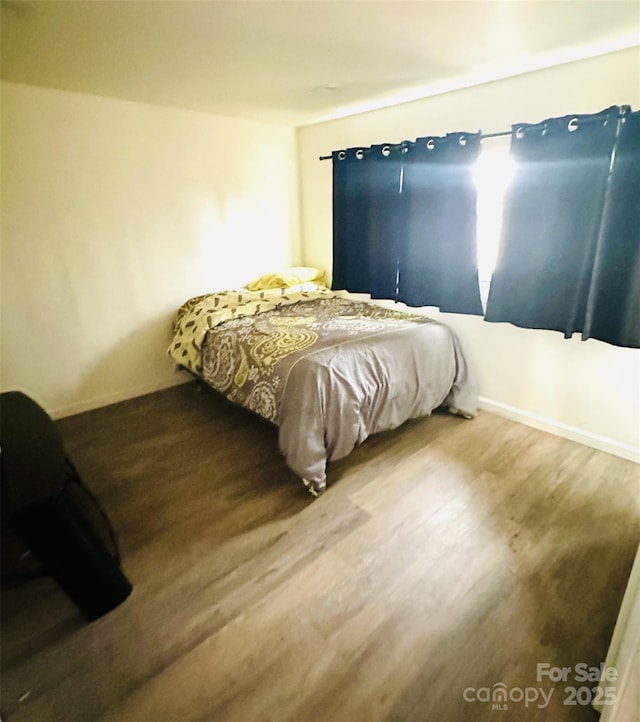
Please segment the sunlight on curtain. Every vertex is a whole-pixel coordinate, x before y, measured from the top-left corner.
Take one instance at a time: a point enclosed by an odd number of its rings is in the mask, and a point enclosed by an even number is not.
[[[497,140],[490,148],[483,146],[474,170],[474,175],[477,191],[477,217],[476,234],[478,273],[482,304],[485,311],[492,274],[496,264],[499,248],[505,192],[514,174],[514,162],[509,153],[509,138]]]

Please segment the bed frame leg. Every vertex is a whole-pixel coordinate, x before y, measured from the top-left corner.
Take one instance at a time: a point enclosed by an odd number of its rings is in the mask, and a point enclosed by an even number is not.
[[[458,415],[468,420],[474,418],[473,415],[472,415],[460,410],[457,408],[453,406],[449,406],[449,412],[454,415]]]
[[[303,478],[302,481],[309,493],[316,498],[322,495],[326,489],[326,482],[314,482]]]

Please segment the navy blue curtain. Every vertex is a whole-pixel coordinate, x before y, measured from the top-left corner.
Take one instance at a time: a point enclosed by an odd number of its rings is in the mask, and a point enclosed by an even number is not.
[[[640,119],[628,107],[615,106],[596,114],[551,118],[536,124],[516,124],[511,131],[511,152],[517,168],[506,197],[500,253],[489,292],[485,320],[509,322],[522,327],[556,330],[569,337],[575,332],[621,346],[640,347]],[[410,143],[333,152],[333,191],[333,287],[402,301],[411,306],[437,306],[443,311],[481,315],[476,249],[476,190],[472,171],[480,150],[481,134],[452,133],[443,138],[422,138]]]
[[[616,345],[636,348],[640,348],[640,112],[628,112],[618,120],[618,133],[605,200],[602,222],[596,248],[591,281],[587,302],[586,317],[582,335],[583,339],[594,338]]]
[[[443,138],[420,139],[414,143],[382,144],[363,149],[354,148],[333,153],[333,288],[368,293],[375,297],[402,301],[412,306],[433,305],[450,312],[482,314],[478,283],[475,235],[476,197],[473,170],[480,148],[480,135],[455,133]]]
[[[333,262],[332,285],[333,289],[345,289],[357,293],[370,293],[370,243],[368,233],[368,216],[370,205],[369,193],[370,177],[369,167],[365,159],[368,149],[354,149],[344,151],[334,151],[332,155],[333,171]]]
[[[363,149],[352,149],[333,153],[333,272],[332,288],[357,292],[370,293],[372,297],[395,299],[399,240],[403,233],[405,218],[401,205],[402,147],[385,144]]]
[[[402,191],[407,228],[403,235],[399,263],[398,299],[410,306],[435,306],[446,312],[482,315],[483,311],[479,292],[476,244],[476,209],[477,195],[473,172],[480,150],[480,134],[453,133],[443,137],[420,138],[409,146],[404,167]]]
[[[519,124],[512,127],[511,152],[516,162],[515,175],[506,197],[501,247],[488,298],[486,320],[510,322],[518,326],[561,331],[567,337],[592,327],[591,336],[595,335],[597,314],[603,309],[602,292],[595,291],[594,280],[608,275],[607,266],[617,265],[616,254],[610,231],[602,231],[605,213],[611,215],[611,228],[631,223],[634,212],[619,191],[629,195],[626,179],[628,171],[619,171],[620,181],[616,183],[610,172],[619,129],[620,109],[616,106],[595,114],[551,118],[535,125]],[[587,325],[587,308],[590,303],[592,321]],[[625,220],[614,220],[613,215],[620,215]],[[632,242],[629,235],[624,245]]]

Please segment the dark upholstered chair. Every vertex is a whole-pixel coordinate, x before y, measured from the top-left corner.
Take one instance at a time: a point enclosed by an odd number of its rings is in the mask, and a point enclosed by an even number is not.
[[[1,517],[3,530],[11,530],[39,561],[45,573],[51,575],[79,608],[88,620],[95,620],[116,607],[130,595],[132,587],[122,570],[115,536],[108,519],[97,500],[83,482],[66,454],[54,423],[38,404],[21,392],[12,391],[0,394],[0,425]]]

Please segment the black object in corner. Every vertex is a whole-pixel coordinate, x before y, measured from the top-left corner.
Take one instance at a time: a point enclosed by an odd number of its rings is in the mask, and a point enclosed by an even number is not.
[[[2,514],[2,527],[12,529],[44,567],[45,572],[56,580],[89,621],[96,620],[122,603],[132,591],[132,586],[122,570],[116,540],[108,518],[95,497],[83,482],[66,454],[54,424],[48,415],[37,403],[21,392],[13,391],[0,394],[0,455]]]

